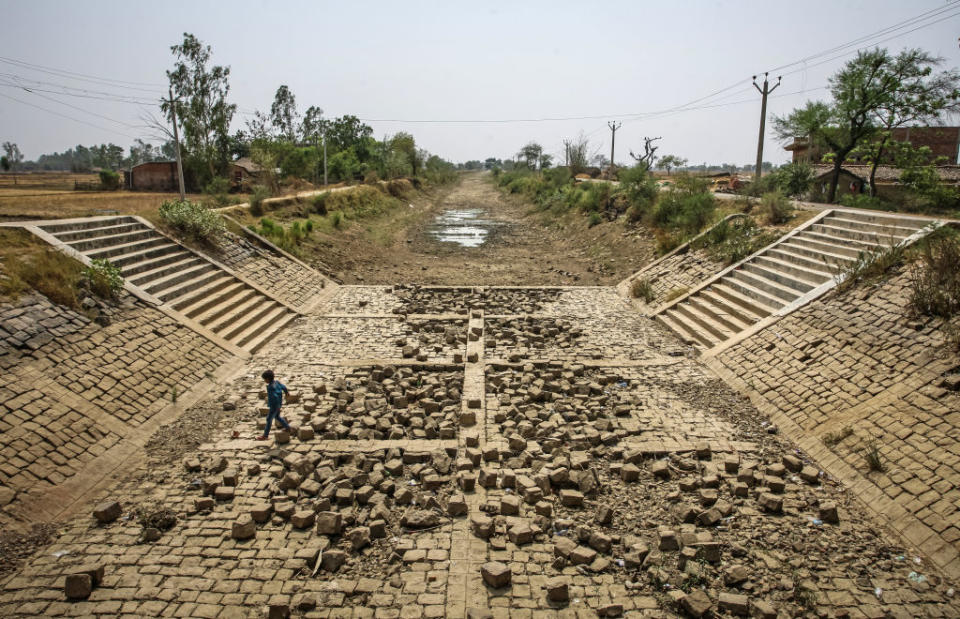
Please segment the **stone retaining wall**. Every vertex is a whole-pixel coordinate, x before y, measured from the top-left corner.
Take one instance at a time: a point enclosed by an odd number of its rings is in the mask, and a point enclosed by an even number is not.
[[[844,293],[831,293],[720,353],[712,364],[772,413],[779,412],[805,435],[817,439],[816,449],[836,463],[834,471],[878,512],[889,518],[908,540],[937,558],[941,567],[960,571],[960,422],[960,358],[946,346],[940,320],[914,319],[907,310],[910,288],[910,277],[905,269],[878,286],[862,286]],[[875,446],[885,471],[870,470],[866,456]]]
[[[228,358],[224,350],[164,314],[129,297],[113,311],[109,324],[100,326],[81,313],[54,304],[41,295],[29,295],[16,304],[0,304],[0,367],[5,375],[0,388],[0,493],[1,521],[6,520],[15,506],[9,504],[26,493],[34,496],[71,478],[90,462],[133,433],[174,399],[214,371]]]

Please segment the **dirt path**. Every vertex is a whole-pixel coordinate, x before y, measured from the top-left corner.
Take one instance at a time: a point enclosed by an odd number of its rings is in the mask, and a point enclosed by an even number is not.
[[[430,204],[415,204],[412,213],[376,225],[396,226],[390,233],[390,240],[382,244],[370,244],[369,229],[355,229],[328,247],[327,264],[348,284],[379,284],[416,283],[440,285],[591,285],[615,283],[652,259],[651,242],[644,232],[627,232],[621,223],[607,223],[587,229],[585,217],[573,213],[568,219],[547,224],[539,214],[531,214],[529,205],[506,198],[493,186],[487,174],[465,174],[460,184],[439,192]],[[455,243],[438,241],[432,234],[437,216],[451,210],[479,210],[481,218],[490,222],[487,240],[479,247],[465,247]]]

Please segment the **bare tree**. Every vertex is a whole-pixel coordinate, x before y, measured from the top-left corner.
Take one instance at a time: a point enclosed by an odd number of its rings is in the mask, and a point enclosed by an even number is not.
[[[649,170],[655,165],[655,152],[659,148],[652,143],[663,138],[661,137],[644,137],[644,155],[638,155],[631,151],[629,152],[630,156],[647,170]]]
[[[566,163],[573,174],[581,173],[589,164],[589,142],[581,131],[577,138],[564,140],[564,147]]]

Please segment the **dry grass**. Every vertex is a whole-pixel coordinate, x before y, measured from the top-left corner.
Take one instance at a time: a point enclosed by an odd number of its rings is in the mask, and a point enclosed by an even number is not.
[[[4,276],[0,281],[0,297],[14,300],[32,288],[42,293],[52,301],[75,309],[79,307],[77,296],[77,285],[82,276],[82,264],[37,239],[24,230],[12,229],[0,229],[0,267]]]
[[[179,195],[175,193],[152,193],[121,191],[103,192],[69,191],[47,192],[36,195],[21,195],[17,192],[0,189],[0,220],[7,221],[84,217],[117,213],[127,215],[140,215],[152,220],[156,219],[157,210],[163,202],[178,199]],[[201,200],[205,196],[189,194],[188,199]]]

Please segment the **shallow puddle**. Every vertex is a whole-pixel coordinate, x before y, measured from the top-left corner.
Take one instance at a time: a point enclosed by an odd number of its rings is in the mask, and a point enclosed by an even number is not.
[[[481,217],[485,212],[481,209],[460,209],[458,210],[448,210],[439,215],[429,229],[429,234],[438,241],[455,243],[463,247],[478,247],[485,243],[492,228],[498,223]]]

